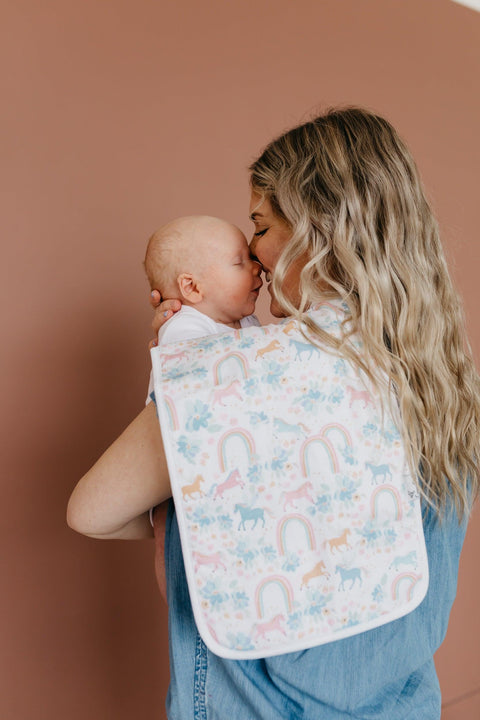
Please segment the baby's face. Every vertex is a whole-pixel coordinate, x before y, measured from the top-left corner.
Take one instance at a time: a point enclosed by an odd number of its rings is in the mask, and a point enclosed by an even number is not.
[[[218,322],[228,323],[238,320],[254,312],[256,302],[262,282],[260,275],[261,268],[258,262],[252,260],[246,238],[240,230],[233,226],[226,225],[224,229],[206,244],[206,252],[210,254],[205,259],[205,265],[201,283],[203,289],[204,301],[215,315]]]

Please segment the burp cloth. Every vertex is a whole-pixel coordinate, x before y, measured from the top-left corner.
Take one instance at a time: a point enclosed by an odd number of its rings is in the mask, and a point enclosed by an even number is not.
[[[250,659],[296,651],[356,634],[389,622],[413,610],[425,596],[428,585],[428,568],[418,492],[407,466],[402,439],[388,406],[364,375],[347,360],[307,342],[296,321],[288,319],[277,325],[251,328],[155,348],[151,351],[157,406],[179,526],[189,590],[197,626],[205,643],[215,654],[232,659]],[[338,336],[347,307],[335,302],[322,304],[310,315],[321,328]]]

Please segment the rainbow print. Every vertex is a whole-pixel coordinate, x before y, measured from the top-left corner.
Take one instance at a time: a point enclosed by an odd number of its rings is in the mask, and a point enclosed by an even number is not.
[[[329,439],[321,434],[307,438],[302,445],[300,452],[300,461],[303,477],[308,477],[310,473],[308,458],[308,448],[314,443],[319,443],[324,447],[327,457],[329,458],[331,470],[335,473],[339,470],[338,462],[334,447],[333,446]]]
[[[223,473],[228,469],[226,451],[228,442],[233,438],[239,438],[244,445],[248,462],[251,463],[253,456],[255,453],[255,444],[252,436],[245,428],[235,428],[224,433],[220,439],[218,445],[218,457],[219,465]]]
[[[293,513],[283,517],[279,522],[277,526],[277,546],[281,555],[285,555],[286,549],[286,544],[285,540],[286,536],[286,531],[289,524],[293,522],[299,523],[304,530],[307,543],[309,549],[312,550],[316,549],[316,542],[312,526],[309,520],[303,515],[297,513]]]
[[[337,423],[331,423],[324,426],[321,430],[319,434],[320,436],[327,437],[331,435],[332,431],[338,431],[342,436],[347,446],[352,446],[352,440],[350,435],[346,428],[341,425]]]
[[[404,572],[397,576],[392,583],[392,598],[399,601],[401,592],[400,588],[406,587],[407,601],[412,600],[413,591],[415,586],[422,577],[423,576],[408,572]]]
[[[227,362],[233,361],[240,369],[242,378],[246,378],[248,375],[248,365],[246,357],[241,352],[230,352],[225,355],[216,362],[213,369],[214,381],[215,385],[219,385],[222,381],[222,369]]]
[[[266,588],[273,585],[279,588],[288,612],[291,613],[293,609],[293,603],[294,599],[292,586],[287,578],[279,575],[274,575],[266,578],[260,582],[255,591],[255,602],[257,617],[260,619],[264,617],[264,610],[263,595]]]
[[[171,430],[175,431],[179,429],[179,423],[175,405],[172,399],[169,396],[165,395],[163,397],[164,406],[169,422]]]
[[[398,489],[392,485],[384,484],[375,489],[371,495],[370,504],[371,516],[373,520],[377,519],[378,513],[379,496],[386,495],[391,498],[395,512],[395,520],[401,520],[403,516],[401,498]]]

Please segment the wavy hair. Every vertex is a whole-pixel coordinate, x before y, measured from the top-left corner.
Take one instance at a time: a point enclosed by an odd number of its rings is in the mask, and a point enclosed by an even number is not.
[[[317,342],[348,357],[379,387],[384,376],[397,399],[410,466],[424,500],[442,516],[450,499],[454,502],[459,518],[468,513],[479,486],[480,404],[480,385],[464,330],[464,320],[460,301],[449,276],[436,222],[424,193],[415,162],[394,128],[384,118],[360,108],[333,109],[291,130],[271,142],[250,168],[252,189],[270,201],[274,214],[288,224],[293,235],[279,258],[272,279],[274,293],[286,314],[302,318]],[[319,329],[304,313],[311,304],[333,295],[341,297],[349,306],[351,317],[340,340]],[[297,308],[281,290],[289,265],[307,256],[300,278],[300,300]],[[348,339],[355,332],[362,338],[361,354]]]

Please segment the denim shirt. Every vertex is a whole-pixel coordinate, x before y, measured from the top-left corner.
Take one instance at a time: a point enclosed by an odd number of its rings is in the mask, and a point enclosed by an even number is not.
[[[432,512],[425,514],[424,527],[430,573],[429,589],[423,602],[410,614],[373,630],[303,651],[257,660],[226,660],[215,655],[207,648],[198,634],[191,608],[174,506],[171,500],[167,520],[165,554],[169,611],[169,643],[171,680],[167,698],[168,720],[278,720],[282,719],[325,720],[439,720],[441,697],[433,657],[445,636],[450,610],[455,597],[459,558],[466,530],[466,520],[459,525],[455,512],[449,512],[441,523]]]

